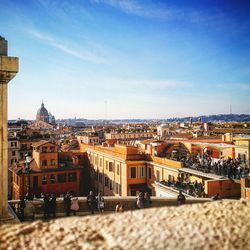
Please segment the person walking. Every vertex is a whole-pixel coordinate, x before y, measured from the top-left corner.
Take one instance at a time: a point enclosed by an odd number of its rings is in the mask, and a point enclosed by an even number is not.
[[[72,197],[71,200],[71,205],[70,210],[74,213],[72,214],[76,215],[76,213],[79,209],[78,198],[76,197]]]
[[[104,204],[104,199],[101,192],[99,192],[97,198],[97,206],[98,210],[100,213],[101,214],[105,213],[104,212],[104,208],[105,202]]]
[[[91,212],[91,214],[94,214],[94,212],[96,205],[96,197],[94,195],[93,191],[90,191],[87,197],[87,203]]]

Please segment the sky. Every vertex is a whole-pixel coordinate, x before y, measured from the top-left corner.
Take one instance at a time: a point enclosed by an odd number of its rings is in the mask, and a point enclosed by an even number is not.
[[[74,117],[92,119],[147,118],[157,119],[230,113],[230,103],[234,114],[250,114],[250,2],[238,0],[233,1],[216,0],[178,0],[73,0],[0,0],[0,35],[8,39],[9,55],[19,57],[20,68],[18,74],[9,84],[9,119],[34,119],[43,99],[46,108],[58,119]]]

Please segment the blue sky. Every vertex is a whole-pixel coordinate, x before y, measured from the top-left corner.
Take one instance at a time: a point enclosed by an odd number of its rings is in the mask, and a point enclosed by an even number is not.
[[[227,113],[231,104],[234,113],[250,113],[250,6],[249,1],[204,1],[116,0],[29,0],[0,0],[0,34],[9,41],[9,55],[20,57],[20,71],[14,80],[9,83],[9,119],[23,118],[33,120],[43,99],[47,109],[58,118],[79,117],[93,119],[105,118],[105,101],[107,101],[107,117],[111,119],[120,118],[162,118]]]

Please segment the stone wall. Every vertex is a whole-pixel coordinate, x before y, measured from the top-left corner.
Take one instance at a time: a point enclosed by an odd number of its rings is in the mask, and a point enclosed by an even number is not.
[[[135,210],[137,209],[135,197],[104,197],[105,201],[105,212],[115,212],[115,207],[118,202],[124,205],[125,211],[131,210]],[[41,200],[35,200],[33,201],[26,201],[25,216],[26,219],[37,219],[43,217],[44,209],[44,202]],[[167,206],[177,206],[176,198],[152,197],[152,204],[149,204],[151,208]],[[85,215],[90,213],[87,203],[86,197],[79,197],[79,204],[80,208],[77,214],[80,215]],[[64,202],[62,198],[58,198],[56,208],[56,216],[58,217],[65,216],[65,207]],[[198,198],[194,199],[196,198],[190,199],[186,199],[186,204],[201,203],[211,201],[210,199]]]
[[[47,222],[38,221],[31,223],[25,223],[13,225],[4,225],[0,226],[0,250],[13,249],[51,249],[55,250],[68,249],[90,249],[137,250],[151,249],[156,250],[160,249],[165,250],[188,250],[192,249],[201,250],[209,249],[214,250],[246,250],[250,249],[250,222],[249,218],[250,210],[250,200],[226,201],[221,201],[209,202],[201,204],[184,205],[179,207],[164,207],[125,212],[121,214],[98,215],[81,217],[71,217],[58,219]]]

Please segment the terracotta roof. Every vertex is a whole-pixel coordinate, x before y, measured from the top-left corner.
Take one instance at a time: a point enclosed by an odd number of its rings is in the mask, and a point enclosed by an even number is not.
[[[49,141],[44,140],[40,140],[40,141],[32,143],[33,148],[34,147],[38,147],[43,145],[47,143],[49,143]]]

